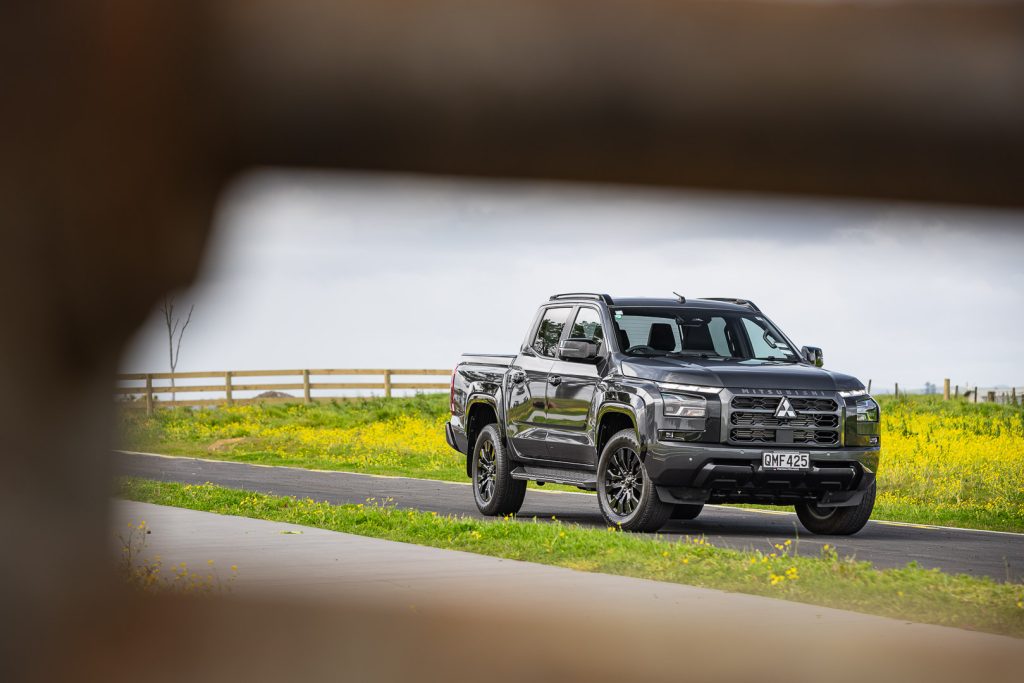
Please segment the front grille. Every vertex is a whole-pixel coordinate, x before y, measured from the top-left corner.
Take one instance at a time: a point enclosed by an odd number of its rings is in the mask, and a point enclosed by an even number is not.
[[[755,429],[734,429],[730,431],[732,440],[745,443],[770,443],[774,442],[776,435],[775,430]]]
[[[790,403],[796,411],[821,412],[835,412],[838,407],[836,401],[832,399],[814,398],[791,398]]]
[[[781,427],[798,428],[802,427],[837,428],[839,421],[838,415],[825,413],[817,414],[811,413],[800,415],[796,418],[776,418],[773,413],[767,412],[733,411],[730,417],[730,424],[737,426],[766,427]]]
[[[775,411],[781,398],[779,397],[738,396],[733,398],[731,404],[734,409],[743,409],[766,410]]]
[[[838,432],[834,431],[819,430],[794,430],[793,435],[794,443],[818,445],[836,445],[838,442]]]
[[[792,445],[818,446],[823,447],[840,445],[840,424],[839,403],[831,398],[805,397],[787,397],[797,417],[776,417],[775,413],[781,401],[781,396],[744,396],[732,397],[728,420],[729,430],[728,441],[739,444]]]
[[[837,430],[792,430],[792,444],[828,446],[837,445],[839,440]],[[737,428],[730,431],[730,439],[735,442],[741,443],[778,444],[778,430],[766,429],[751,429]]]

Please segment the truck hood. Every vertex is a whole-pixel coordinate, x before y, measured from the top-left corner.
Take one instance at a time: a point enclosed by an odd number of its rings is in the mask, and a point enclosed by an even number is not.
[[[862,389],[862,383],[854,377],[809,365],[756,360],[728,361],[705,359],[659,358],[630,358],[621,362],[622,375],[655,381],[728,388],[813,390],[826,391]]]

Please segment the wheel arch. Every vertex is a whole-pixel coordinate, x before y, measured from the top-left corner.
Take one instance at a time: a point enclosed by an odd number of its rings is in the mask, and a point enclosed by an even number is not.
[[[468,477],[472,477],[472,456],[476,441],[481,431],[489,424],[497,424],[499,433],[504,441],[504,434],[499,417],[497,406],[497,402],[493,396],[478,394],[470,397],[467,402],[466,411],[466,431],[467,435],[466,472]]]
[[[624,429],[633,429],[637,434],[638,441],[640,437],[636,416],[632,410],[626,406],[612,405],[604,405],[599,412],[595,440],[598,461],[608,440],[616,433]]]

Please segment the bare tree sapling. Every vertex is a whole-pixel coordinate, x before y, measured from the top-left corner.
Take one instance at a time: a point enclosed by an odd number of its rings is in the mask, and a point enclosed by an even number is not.
[[[174,318],[174,297],[165,297],[161,309],[163,313],[168,335],[169,353],[169,360],[171,375],[171,389],[175,388],[174,374],[179,360],[181,344],[184,333],[190,322],[192,313],[195,305],[190,306],[188,314],[184,323],[179,330],[180,318]]]

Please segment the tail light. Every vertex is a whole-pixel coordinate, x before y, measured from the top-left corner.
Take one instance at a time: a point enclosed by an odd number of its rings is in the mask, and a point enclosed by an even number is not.
[[[450,412],[453,416],[456,414],[455,397],[455,379],[457,371],[458,365],[453,370],[451,375],[450,390]]]

